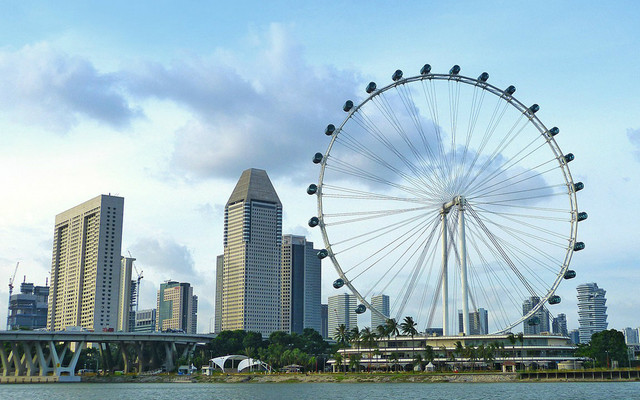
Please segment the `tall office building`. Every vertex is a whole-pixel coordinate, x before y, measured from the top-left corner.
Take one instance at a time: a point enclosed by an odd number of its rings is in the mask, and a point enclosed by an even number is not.
[[[328,330],[328,304],[321,304],[321,329],[320,333],[324,340],[325,339],[329,339]]]
[[[339,326],[343,324],[349,330],[357,326],[357,316],[356,312],[357,300],[355,296],[344,293],[328,297],[328,336],[335,339],[336,335],[336,331]]]
[[[20,293],[15,293],[10,296],[8,311],[8,330],[19,329],[37,329],[46,327],[47,319],[49,288],[48,286],[36,286],[32,283],[23,282],[20,286]]]
[[[47,330],[62,330],[66,327],[77,326],[96,331],[115,330],[118,324],[118,305],[121,276],[121,247],[124,198],[108,195],[101,195],[55,216],[55,221],[51,275],[47,321]]]
[[[605,290],[598,287],[596,283],[580,284],[577,289],[580,343],[589,343],[593,334],[607,329],[608,324],[607,322]]]
[[[372,296],[371,301],[371,306],[382,313],[385,318],[380,317],[375,313],[371,312],[371,329],[374,330],[380,325],[385,325],[387,320],[390,315],[390,304],[388,295],[380,294],[381,295]]]
[[[542,332],[551,332],[550,325],[550,315],[548,310],[543,306],[534,314],[523,322],[523,334],[539,334]],[[528,313],[540,302],[540,298],[536,296],[532,296],[523,302],[523,316]]]
[[[265,336],[281,329],[281,307],[280,303],[282,226],[282,205],[265,170],[249,169],[243,172],[225,207],[224,232],[223,288],[222,293],[222,330],[231,330],[242,329],[258,332]]]
[[[574,329],[570,331],[569,332],[568,336],[569,336],[572,343],[575,344],[579,344],[580,342],[580,338],[579,331],[578,329]]]
[[[484,335],[488,334],[488,313],[486,309],[479,307],[477,311],[469,312],[469,322],[470,328],[469,335]],[[463,326],[463,321],[462,310],[458,310],[459,333],[461,333],[464,331]]]
[[[566,316],[564,313],[560,313],[557,317],[553,318],[552,327],[552,332],[553,334],[557,334],[565,336],[566,336],[570,335],[568,333]]]
[[[118,320],[117,331],[128,332],[132,331],[135,326],[135,309],[137,285],[137,281],[131,281],[133,263],[136,258],[125,257],[121,257],[121,264],[120,285],[118,307]]]
[[[219,255],[216,259],[216,286],[215,299],[214,322],[214,333],[220,333],[222,330],[222,307],[223,285],[223,269],[224,255]]]
[[[193,296],[193,289],[189,283],[179,283],[175,281],[166,281],[160,285],[157,296],[156,331],[182,331],[186,333],[197,333],[197,296]]]
[[[320,333],[321,329],[320,311],[321,303],[321,262],[317,255],[318,250],[314,249],[313,243],[306,240],[305,236],[284,235],[282,240],[281,269],[281,330],[290,333],[302,334],[305,328],[311,328]]]

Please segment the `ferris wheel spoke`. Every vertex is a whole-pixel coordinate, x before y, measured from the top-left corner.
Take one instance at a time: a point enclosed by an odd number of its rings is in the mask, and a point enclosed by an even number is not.
[[[550,172],[557,170],[557,167],[552,166],[544,170],[532,173],[533,170],[526,170],[517,174],[508,177],[500,181],[487,186],[480,190],[476,191],[471,190],[469,191],[474,194],[469,198],[480,198],[486,195],[494,193],[498,191],[507,189],[510,190],[515,186],[520,187],[537,178],[543,178],[544,175]],[[549,185],[546,186],[560,187],[560,186],[566,189],[566,183],[561,184]]]
[[[423,197],[404,197],[394,196],[368,191],[360,190],[348,187],[324,184],[322,187],[323,189],[323,196],[327,198],[335,198],[353,200],[375,200],[396,202],[403,203],[414,203],[434,205],[438,203]]]

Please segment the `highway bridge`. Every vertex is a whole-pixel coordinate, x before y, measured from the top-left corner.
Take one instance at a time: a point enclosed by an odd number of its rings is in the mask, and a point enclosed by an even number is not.
[[[2,377],[33,377],[37,376],[74,377],[81,350],[90,346],[98,349],[104,370],[109,371],[116,365],[121,365],[124,373],[149,371],[153,369],[164,368],[169,371],[173,370],[177,359],[192,354],[198,345],[204,345],[216,336],[212,335],[176,333],[132,333],[110,332],[68,331],[0,331],[0,355],[2,371]],[[114,349],[118,358],[114,360]],[[76,380],[68,378],[64,380]]]

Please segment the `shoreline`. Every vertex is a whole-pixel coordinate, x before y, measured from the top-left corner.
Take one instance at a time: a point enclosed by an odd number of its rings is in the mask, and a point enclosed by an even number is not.
[[[131,375],[109,376],[82,376],[82,382],[89,383],[225,383],[229,384],[248,383],[386,383],[495,383],[518,382],[623,382],[640,381],[637,377],[625,378],[627,377],[601,378],[594,377],[566,376],[560,377],[538,376],[532,377],[530,373],[524,380],[519,373],[505,373],[498,372],[494,373],[346,373],[274,374],[220,374],[209,376],[195,375],[191,376],[179,375]]]

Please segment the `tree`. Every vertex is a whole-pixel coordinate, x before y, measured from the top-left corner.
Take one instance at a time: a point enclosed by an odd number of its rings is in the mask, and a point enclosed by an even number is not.
[[[393,370],[396,371],[396,366],[399,362],[399,354],[396,352],[392,352],[389,356],[391,363],[392,361],[393,366]]]
[[[343,362],[343,357],[341,353],[340,352],[336,352],[334,355],[335,362],[336,366],[338,366],[339,373],[342,368]],[[345,372],[346,374],[346,371]]]
[[[612,361],[618,361],[619,365],[624,366],[628,366],[628,355],[623,333],[614,329],[610,329],[595,333],[592,336],[589,345],[579,347],[579,349],[576,353],[593,359],[598,366],[603,367],[610,368]]]
[[[376,333],[372,331],[369,327],[365,327],[360,333],[361,340],[365,347],[369,349],[369,355],[368,357],[369,361],[368,370],[370,371],[371,364],[372,350],[373,349],[378,347],[377,342],[377,337]]]
[[[395,336],[399,335],[399,330],[397,321],[393,318],[391,318],[386,320],[387,335],[390,340],[391,335]]]
[[[350,334],[345,324],[341,324],[336,328],[335,333],[335,338],[337,342],[342,348],[346,347],[346,346],[350,339]]]
[[[354,368],[356,373],[360,371],[360,365],[361,355],[358,353],[351,353],[349,356],[349,365],[353,370]]]
[[[425,346],[424,355],[424,359],[427,364],[430,363],[432,363],[435,358],[435,354],[432,346],[428,345]]]
[[[461,342],[462,341],[457,341],[455,344],[455,348],[452,354],[454,354],[454,365],[455,363],[455,358],[461,358],[464,352],[464,347]]]
[[[516,335],[517,340],[521,343],[521,359],[523,371],[525,369],[524,366],[524,350],[523,346],[524,342],[524,334],[521,332]]]
[[[357,346],[358,354],[360,351],[360,347],[361,335],[358,326],[353,327],[349,332],[349,338],[352,344],[354,341]]]
[[[416,328],[417,324],[411,316],[406,316],[400,326],[404,335],[408,335],[411,336],[412,348],[412,357],[415,357],[415,345],[413,339],[418,332]]]
[[[475,361],[477,357],[477,353],[476,349],[473,345],[469,344],[464,347],[463,353],[466,358],[470,360],[472,370],[474,370]]]

